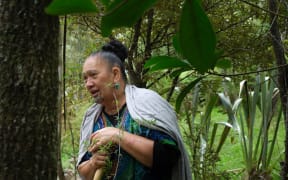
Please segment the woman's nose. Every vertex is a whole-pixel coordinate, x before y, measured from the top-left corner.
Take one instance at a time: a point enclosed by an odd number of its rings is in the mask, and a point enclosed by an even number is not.
[[[88,89],[93,86],[93,82],[91,78],[87,78],[85,84],[86,88],[88,88]]]

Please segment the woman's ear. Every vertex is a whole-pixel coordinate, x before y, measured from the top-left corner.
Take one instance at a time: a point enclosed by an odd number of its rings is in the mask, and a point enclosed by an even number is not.
[[[112,70],[113,75],[113,79],[114,83],[117,82],[119,82],[121,77],[121,72],[119,67],[113,67]]]

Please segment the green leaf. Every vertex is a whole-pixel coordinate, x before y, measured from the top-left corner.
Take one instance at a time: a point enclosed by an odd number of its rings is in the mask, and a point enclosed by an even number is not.
[[[182,55],[182,53],[179,40],[179,34],[178,32],[175,36],[174,34],[173,41],[173,46],[177,53],[181,55]]]
[[[227,69],[232,67],[232,64],[230,60],[226,59],[221,59],[217,61],[216,66],[216,67],[224,69]]]
[[[220,151],[224,143],[227,138],[231,128],[231,125],[228,123],[226,123],[221,135],[218,146],[217,147],[215,152],[216,152],[217,155]]]
[[[215,123],[214,124],[213,129],[212,131],[210,143],[210,147],[214,147],[213,146],[215,138],[216,136],[217,138],[217,130],[219,125],[224,125],[225,127],[232,128],[232,125],[230,123],[226,122],[217,122]],[[222,145],[220,144],[224,144],[225,140],[227,139],[222,135],[219,141],[219,144],[217,148],[217,151],[220,152]]]
[[[145,11],[153,5],[157,0],[116,0],[108,6],[106,13],[103,17],[101,23],[101,27],[102,35],[105,37],[109,36],[112,32],[112,29],[115,28],[125,26],[131,27],[142,15]]]
[[[183,7],[180,21],[179,34],[179,39],[180,51],[184,57],[186,59],[201,73],[205,72],[209,69],[214,67],[216,63],[216,57],[215,53],[216,39],[215,34],[208,18],[201,6],[199,2],[194,0],[186,0]]]
[[[94,13],[98,11],[94,3],[90,0],[54,0],[45,8],[45,12],[48,14],[53,15],[62,15],[76,13]]]
[[[189,67],[189,64],[186,62],[182,60],[175,57],[163,56],[156,56],[151,58],[145,63],[144,68],[150,68],[149,70],[150,72],[160,70],[174,68],[185,67]]]
[[[201,77],[200,77],[196,79],[193,81],[182,90],[181,91],[176,100],[176,112],[179,112],[180,108],[184,98],[185,98],[185,97],[198,82],[204,78],[203,76]]]
[[[223,93],[218,93],[218,95],[227,113],[229,119],[228,120],[229,123],[233,125],[233,129],[237,131],[238,132],[240,132],[239,123],[238,125],[237,118],[235,112],[238,110],[239,106],[242,101],[242,99],[241,98],[237,98],[232,106],[230,99],[230,98]]]

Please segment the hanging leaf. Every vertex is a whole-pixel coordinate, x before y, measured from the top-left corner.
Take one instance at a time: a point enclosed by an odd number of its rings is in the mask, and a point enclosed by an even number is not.
[[[94,3],[90,0],[54,0],[45,8],[45,12],[48,14],[53,15],[62,15],[76,13],[94,13],[98,11]]]
[[[156,56],[151,58],[145,63],[144,68],[149,68],[149,70],[150,72],[159,70],[175,68],[181,68],[179,67],[185,68],[189,67],[189,63],[188,63],[183,60],[179,59],[175,57],[163,56]]]
[[[180,51],[184,57],[186,59],[201,73],[205,72],[209,69],[214,67],[216,63],[216,57],[215,53],[216,39],[215,34],[208,18],[201,6],[199,2],[195,0],[186,0],[183,7],[180,21],[179,34],[179,39]]]
[[[182,54],[179,40],[179,34],[178,32],[175,36],[174,34],[173,41],[173,46],[177,53],[182,56],[184,54]]]
[[[126,26],[130,27],[141,17],[143,13],[153,5],[157,0],[124,0],[126,1],[120,0],[115,0],[115,1],[111,3],[107,9],[106,14],[102,17],[101,26],[102,34],[105,38],[111,34],[113,28],[121,27]]]
[[[196,79],[193,81],[182,90],[181,91],[176,100],[176,112],[179,112],[181,105],[183,101],[183,100],[186,96],[192,89],[193,88],[194,88],[197,83],[205,77],[203,76],[201,77],[200,77]]]

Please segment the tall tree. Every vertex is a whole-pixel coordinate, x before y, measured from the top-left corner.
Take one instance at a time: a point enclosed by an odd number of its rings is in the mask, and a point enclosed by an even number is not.
[[[0,4],[0,70],[1,74],[0,79],[0,152],[0,179],[56,179],[57,175],[57,138],[58,82],[59,42],[59,21],[57,16],[53,17],[44,13],[44,9],[48,4],[50,0],[31,1],[3,0]]]
[[[283,109],[284,118],[286,134],[285,143],[285,158],[283,163],[281,163],[282,168],[281,172],[281,176],[283,180],[288,178],[288,68],[285,56],[285,50],[284,45],[282,41],[281,35],[278,23],[279,5],[276,0],[269,0],[269,6],[270,14],[271,26],[270,31],[271,35],[271,39],[277,64],[280,67],[278,71],[279,75],[278,76],[278,86],[280,93],[282,109]]]

